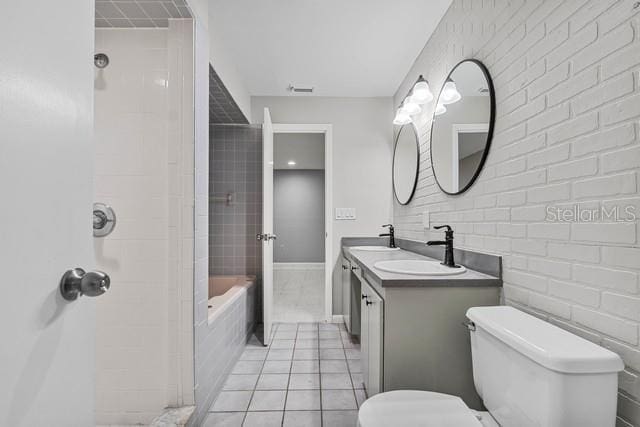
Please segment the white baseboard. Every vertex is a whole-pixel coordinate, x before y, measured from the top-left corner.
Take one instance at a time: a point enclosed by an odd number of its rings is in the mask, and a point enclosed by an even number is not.
[[[325,263],[296,263],[298,262],[290,263],[286,263],[274,262],[274,270],[325,270]]]
[[[333,315],[332,318],[331,323],[336,323],[341,324],[339,323],[344,323],[344,320],[343,315]]]

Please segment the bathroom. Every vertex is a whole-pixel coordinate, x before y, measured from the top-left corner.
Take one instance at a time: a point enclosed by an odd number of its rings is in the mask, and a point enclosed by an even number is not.
[[[2,426],[386,426],[390,425],[549,426],[640,426],[640,4],[630,0],[454,0],[387,2],[278,2],[202,0],[102,0],[64,3],[39,1],[6,3],[0,12],[0,192],[4,197],[0,235],[0,261],[5,277],[0,378]]]

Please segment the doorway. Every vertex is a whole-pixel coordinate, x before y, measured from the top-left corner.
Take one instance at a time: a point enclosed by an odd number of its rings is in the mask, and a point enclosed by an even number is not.
[[[325,221],[325,136],[321,133],[275,133],[274,138],[274,205],[274,233],[277,237],[274,248],[274,322],[316,322],[324,320],[325,242],[326,238]]]
[[[266,345],[270,341],[273,322],[305,322],[332,321],[332,249],[326,238],[332,234],[332,125],[292,124],[272,124],[269,111],[266,107],[263,128],[263,233],[258,236],[263,242],[263,305],[264,341]]]

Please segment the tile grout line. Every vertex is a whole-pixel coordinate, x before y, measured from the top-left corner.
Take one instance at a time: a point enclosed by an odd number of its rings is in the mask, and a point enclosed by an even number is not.
[[[355,401],[356,411],[360,410],[359,409],[358,399],[356,393],[351,371],[351,367],[349,365],[348,359],[347,357],[346,350],[344,347],[344,343],[343,339],[342,330],[341,331],[339,327],[340,340],[342,347],[343,353],[345,357],[345,363],[347,367],[347,370],[351,387],[352,393]],[[348,336],[347,339],[351,340],[350,336]],[[348,335],[348,333],[345,328],[345,331]]]
[[[246,422],[249,412],[278,412],[282,412],[282,416],[280,426],[284,427],[286,412],[286,406],[292,381],[294,356],[296,350],[302,349],[314,352],[317,359],[309,360],[309,362],[315,362],[317,369],[317,377],[319,381],[319,386],[318,390],[320,402],[319,401],[320,422],[324,423],[324,412],[346,412],[357,411],[359,406],[354,380],[352,377],[353,372],[346,354],[347,348],[353,348],[346,345],[346,340],[350,341],[350,337],[345,330],[340,327],[342,325],[327,322],[326,325],[335,325],[335,328],[320,328],[326,323],[308,322],[303,322],[304,325],[312,325],[312,331],[301,329],[301,324],[295,323],[293,341],[291,349],[281,349],[273,347],[273,342],[283,324],[276,324],[272,334],[273,339],[267,347],[267,351],[262,358],[256,381],[251,390],[251,394],[247,408],[242,413],[242,424]],[[337,333],[340,341],[340,347],[336,348],[342,354],[350,387],[343,390],[351,390],[355,403],[355,408],[349,409],[345,408],[325,409],[322,400],[325,391],[323,386],[322,377],[323,373],[321,368],[322,360],[321,352],[324,350],[331,351],[335,350],[321,348],[322,337],[321,333],[330,334]],[[250,410],[251,404],[256,397],[257,391],[262,391],[257,388],[261,377],[265,374],[266,364],[269,360],[272,351],[286,351],[290,351],[290,357],[284,361],[288,361],[290,364],[288,372],[287,384],[284,390],[284,406],[281,411],[275,411],[271,408],[267,408],[254,411]],[[303,337],[302,332],[309,333],[315,333],[316,348],[308,348],[298,347],[297,343],[298,339],[308,339]],[[314,412],[317,410],[311,409],[300,409],[292,411]],[[324,340],[333,340],[336,338],[327,336]],[[276,391],[280,389],[276,387],[270,391]],[[218,411],[221,412],[235,412],[233,411]],[[324,359],[330,361],[335,359]],[[245,351],[248,349],[245,344]],[[339,387],[334,390],[341,390]],[[311,387],[310,391],[315,390]],[[286,339],[291,340],[288,336]],[[311,373],[308,375],[315,375]]]
[[[291,355],[290,363],[288,381],[287,379],[287,384],[285,392],[285,399],[282,414],[281,427],[284,427],[284,422],[286,411],[288,396],[291,379],[293,363],[297,340],[299,330],[298,332],[299,325],[296,322],[296,331],[292,350]]]
[[[254,398],[255,393],[257,389],[257,385],[263,373],[264,367],[268,358],[268,356],[271,350],[271,346],[272,340],[269,340],[269,344],[267,347],[267,352],[261,366],[256,383],[253,388],[249,402],[243,416],[242,425],[244,425],[251,404]],[[276,331],[279,327],[279,324],[276,328]]]

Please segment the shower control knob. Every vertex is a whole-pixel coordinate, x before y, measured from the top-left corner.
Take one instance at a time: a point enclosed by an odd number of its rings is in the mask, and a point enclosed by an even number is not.
[[[84,295],[94,297],[104,294],[110,287],[110,278],[106,273],[99,271],[86,272],[80,268],[75,268],[65,272],[60,282],[60,291],[64,299],[70,301],[74,301],[80,296]]]
[[[93,208],[93,233],[94,237],[104,237],[110,234],[114,230],[116,223],[116,216],[114,210],[109,206],[103,203],[94,203]]]

